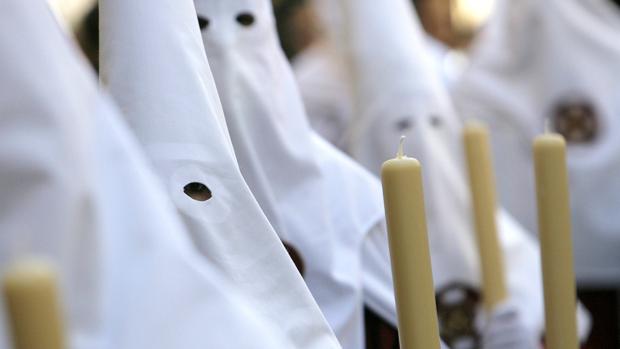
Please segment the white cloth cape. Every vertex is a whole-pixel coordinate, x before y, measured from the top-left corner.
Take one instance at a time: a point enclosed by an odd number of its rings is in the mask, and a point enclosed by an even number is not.
[[[561,106],[587,105],[596,117],[598,131],[592,141],[580,143],[569,143],[568,158],[572,208],[576,274],[580,285],[596,287],[620,284],[620,220],[616,218],[620,205],[620,156],[620,139],[617,135],[620,129],[620,9],[610,1],[598,0],[563,0],[527,1],[500,1],[493,16],[480,35],[472,50],[471,65],[459,83],[454,97],[463,117],[483,119],[491,126],[497,176],[502,204],[521,222],[533,232],[537,232],[535,194],[531,147],[532,138],[544,131],[548,119],[552,132],[557,108]]]
[[[244,180],[236,163],[219,100],[203,47],[194,6],[192,0],[101,0],[100,5],[101,41],[101,56],[100,63],[102,80],[117,100],[126,117],[154,164],[169,194],[185,221],[197,246],[209,263],[217,267],[241,293],[264,322],[280,329],[294,348],[338,348],[337,341],[280,241],[256,202]],[[210,189],[212,198],[206,201],[194,200],[184,193],[184,187],[191,183],[202,183]]]
[[[59,272],[70,347],[76,349],[197,348],[291,348],[290,342],[279,330],[263,320],[218,270],[203,262],[171,205],[113,106],[99,94],[95,76],[60,29],[44,1],[0,0],[0,115],[0,166],[2,173],[0,184],[0,267],[3,271],[9,264],[30,257],[45,258],[54,263]],[[0,347],[9,348],[6,324],[0,324]]]
[[[282,52],[277,38],[271,4],[269,0],[195,0],[198,15],[210,24],[203,29],[203,38],[219,91],[232,140],[242,173],[268,217],[282,238],[300,252],[306,267],[305,280],[331,326],[345,348],[363,348],[363,291],[362,248],[368,233],[377,227],[383,219],[383,209],[380,185],[376,179],[313,132],[309,126],[291,69]],[[382,276],[375,279],[386,280],[381,286],[387,291],[371,295],[386,298],[371,304],[388,304],[384,309],[373,309],[380,314],[395,314],[391,280]],[[376,259],[384,265],[372,269],[389,276],[389,258],[385,249],[384,259]],[[385,240],[385,231],[379,231],[380,236]],[[395,315],[388,319],[394,323]]]
[[[349,125],[346,148],[358,161],[373,172],[378,174],[382,162],[393,156],[400,135],[408,135],[405,147],[409,155],[417,157],[423,165],[434,279],[438,290],[456,282],[478,287],[480,282],[478,257],[471,219],[471,211],[463,166],[460,130],[461,122],[454,111],[451,102],[428,53],[428,47],[414,10],[406,0],[389,0],[378,2],[369,0],[343,1],[339,11],[346,11],[346,16],[332,16],[326,27],[334,26],[333,18],[340,18],[340,28],[327,36],[332,42],[332,49],[338,51],[348,70],[341,75],[348,78],[347,84],[355,101],[354,112],[356,116]],[[540,333],[543,321],[542,289],[537,245],[520,226],[501,210],[499,220],[501,240],[506,260],[509,290],[514,301],[532,334]],[[317,6],[325,6],[325,2],[318,1]]]

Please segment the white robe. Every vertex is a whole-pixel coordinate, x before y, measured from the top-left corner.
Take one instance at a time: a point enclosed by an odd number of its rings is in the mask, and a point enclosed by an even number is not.
[[[395,324],[395,311],[387,250],[382,250],[384,258],[363,261],[363,249],[370,232],[379,229],[379,239],[386,239],[385,230],[379,228],[384,219],[381,189],[378,180],[313,132],[309,126],[291,69],[283,54],[279,45],[270,1],[230,0],[195,0],[199,18],[210,23],[203,28],[203,38],[223,105],[232,140],[242,172],[254,194],[281,238],[298,250],[306,266],[305,279],[311,291],[344,348],[363,348],[363,306],[364,302]],[[380,273],[369,277],[378,281],[379,286],[364,290],[364,279],[372,272]],[[381,264],[373,268],[363,268],[372,261]]]
[[[265,324],[277,329],[287,339],[289,348],[339,348],[337,341],[280,241],[253,197],[238,168],[219,100],[203,47],[194,6],[192,0],[100,0],[101,54],[100,64],[102,80],[117,100],[129,124],[146,150],[172,200],[176,206],[206,262],[220,270],[245,298],[248,303]]]
[[[69,39],[64,36],[43,0],[0,0],[0,7],[0,115],[0,166],[2,173],[0,184],[0,267],[3,271],[10,264],[32,256],[49,260],[58,269],[69,347],[74,349],[199,348],[291,348],[290,343],[280,330],[265,322],[222,272],[205,262],[198,253],[161,187],[109,99],[99,93],[94,75]],[[0,323],[0,347],[8,348],[8,330]]]
[[[339,139],[343,148],[368,169],[377,174],[383,161],[394,156],[399,137],[403,134],[408,136],[406,147],[409,154],[418,157],[423,163],[428,212],[432,263],[437,292],[442,293],[442,288],[458,283],[478,289],[480,285],[479,265],[472,223],[468,189],[466,185],[460,134],[461,121],[455,112],[432,56],[414,11],[406,1],[390,0],[379,3],[371,1],[340,1],[342,7],[335,11],[345,11],[343,15],[333,15],[333,2],[317,1],[320,13],[330,12],[330,16],[324,22],[328,30],[323,48],[323,62],[318,63],[314,76],[303,96],[312,96],[315,86],[328,86],[348,89],[337,96],[351,96],[345,99],[333,98],[327,104],[330,110],[352,110],[354,117],[345,116],[346,126],[335,139]],[[538,246],[526,232],[504,212],[500,210],[499,219],[500,237],[506,260],[509,291],[531,334],[536,337],[541,331],[543,322],[542,289],[539,263]],[[332,67],[324,77],[317,76],[320,67],[329,65],[331,60]],[[322,105],[308,105],[308,110],[326,110]],[[304,77],[312,74],[310,70],[299,78],[304,92]],[[353,103],[349,106],[331,106],[331,103]],[[345,81],[333,81],[339,78]]]

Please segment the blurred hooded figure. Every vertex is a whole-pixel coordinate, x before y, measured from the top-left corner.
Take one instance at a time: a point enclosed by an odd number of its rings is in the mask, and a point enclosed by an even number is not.
[[[295,249],[305,267],[304,278],[331,326],[345,348],[364,348],[363,303],[367,304],[394,324],[396,317],[391,280],[389,276],[390,267],[384,223],[380,184],[376,179],[313,132],[309,127],[291,70],[279,45],[270,0],[195,0],[203,38],[223,105],[232,140],[242,173],[277,232]],[[374,270],[362,270],[362,247],[370,235],[376,236],[378,248],[383,252]],[[364,300],[362,274],[377,271],[381,276],[371,277],[375,282]]]
[[[314,133],[309,127],[292,73],[278,44],[269,1],[229,0],[212,1],[195,0],[208,56],[214,68],[214,74],[242,172],[273,224],[300,252],[306,266],[305,280],[345,348],[361,348],[363,344],[362,303],[366,304],[383,318],[395,325],[395,314],[379,182]],[[440,285],[460,279],[460,275],[471,278],[477,277],[475,266],[471,262],[475,251],[458,248],[459,235],[453,235],[442,241],[444,245],[458,246],[449,251],[438,251],[433,265]],[[466,291],[448,289],[445,301],[451,306],[455,300],[467,299],[465,307],[450,313],[456,318],[464,315],[460,310],[474,312],[476,304],[468,302]],[[531,249],[519,257],[537,261],[534,244]],[[522,234],[506,238],[508,246],[519,245]],[[462,340],[460,332],[454,336]],[[516,300],[524,294],[517,293]],[[513,331],[515,336],[523,332]]]
[[[320,28],[313,42],[292,58],[292,65],[312,128],[327,140],[345,152],[349,151],[350,126],[354,119],[354,103],[348,83],[349,67],[334,41],[334,31],[341,31],[343,18],[341,14],[341,10],[335,0],[335,5],[328,2],[322,5],[317,0],[308,2],[321,23],[315,26]],[[434,70],[442,83],[450,90],[455,83],[466,65],[467,60],[465,55],[456,50],[451,49],[441,42],[428,34],[424,34],[424,40],[431,58],[428,62],[429,68]]]
[[[339,348],[337,341],[283,246],[253,197],[238,168],[219,100],[201,39],[194,5],[191,0],[100,0],[101,51],[100,66],[102,81],[111,91],[156,168],[166,189],[184,220],[198,249],[209,264],[221,271],[240,292],[263,322],[278,329],[287,339],[287,348]],[[254,347],[265,347],[257,343]]]
[[[438,296],[439,314],[444,338],[450,343],[487,341],[479,337],[485,330],[479,331],[474,321],[478,312],[480,278],[476,244],[471,221],[471,207],[462,164],[460,127],[462,123],[454,111],[444,85],[439,78],[428,53],[428,46],[411,5],[406,0],[392,0],[379,3],[371,1],[325,1],[315,2],[324,24],[332,50],[342,64],[341,75],[354,103],[352,107],[355,117],[348,121],[345,142],[347,151],[369,170],[378,173],[384,160],[393,156],[394,146],[401,134],[409,135],[409,153],[420,159],[425,169],[432,260]],[[508,289],[510,293],[511,325],[506,327],[503,335],[519,345],[519,336],[531,344],[542,332],[543,319],[542,292],[538,247],[531,237],[504,212],[500,211],[499,217],[500,237],[506,260]],[[468,319],[465,325],[457,325],[459,317]],[[489,318],[488,326],[493,326],[493,318]],[[499,333],[487,329],[486,334]],[[459,299],[457,307],[452,299]]]
[[[478,38],[472,50],[470,67],[460,81],[454,95],[457,106],[464,117],[482,119],[491,126],[500,198],[502,204],[532,232],[536,232],[535,192],[531,148],[532,138],[546,130],[562,134],[567,140],[572,209],[575,268],[578,284],[581,289],[611,289],[612,304],[605,306],[617,321],[618,298],[617,293],[620,283],[620,221],[617,216],[620,206],[620,138],[615,135],[620,126],[620,8],[610,0],[527,1],[498,1],[495,13]],[[609,323],[613,333],[619,333],[610,321],[601,321]]]
[[[78,349],[197,348],[291,348],[289,337],[277,326],[265,321],[263,317],[222,271],[204,262],[184,228],[116,110],[107,98],[99,93],[94,74],[55,21],[45,1],[0,0],[0,115],[0,231],[0,268],[4,271],[9,264],[33,257],[46,259],[54,264],[59,273],[69,340],[67,347]],[[9,348],[9,330],[0,323],[0,347]]]
[[[620,68],[613,65],[620,56],[620,9],[609,1],[596,0],[580,1],[562,1],[550,0],[545,2],[529,1],[500,1],[495,14],[482,33],[473,48],[471,66],[463,77],[454,96],[463,116],[483,119],[492,127],[498,177],[501,198],[506,207],[532,231],[536,232],[536,217],[534,201],[534,182],[530,149],[532,139],[538,134],[544,132],[546,124],[549,130],[563,134],[569,145],[569,162],[575,246],[576,271],[580,284],[618,285],[620,281],[620,221],[615,218],[620,207],[620,155],[620,138],[614,136],[614,130],[620,129],[620,102],[620,78],[615,74]]]

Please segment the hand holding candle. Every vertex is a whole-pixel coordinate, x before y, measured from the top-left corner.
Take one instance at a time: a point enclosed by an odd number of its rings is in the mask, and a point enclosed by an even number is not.
[[[551,349],[575,349],[579,347],[578,342],[576,320],[576,295],[572,248],[568,176],[566,164],[566,145],[562,136],[553,134],[544,134],[535,140],[533,149],[534,153],[538,208],[539,230],[541,248],[546,320],[546,348]]]
[[[58,297],[55,272],[46,264],[36,261],[28,261],[17,264],[5,273],[3,283],[3,292],[15,349],[66,349],[64,337],[61,313]]]
[[[403,138],[401,142],[397,158],[386,161],[382,168],[382,179],[392,267],[397,308],[400,343],[401,349],[440,349],[438,324],[426,223],[421,167],[417,160],[403,155]]]
[[[491,154],[488,130],[485,125],[478,123],[470,123],[464,129],[463,138],[465,147],[474,212],[475,223],[481,267],[484,304],[487,311],[492,311],[494,307],[506,300],[508,296],[505,278],[503,255],[498,238],[496,215],[497,207],[496,203],[495,182]]]

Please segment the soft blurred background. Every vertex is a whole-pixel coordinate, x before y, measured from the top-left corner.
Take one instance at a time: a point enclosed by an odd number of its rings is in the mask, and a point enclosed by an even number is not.
[[[466,48],[476,33],[485,22],[493,10],[495,0],[412,0],[420,15],[423,26],[429,34],[450,48],[461,49]],[[293,56],[311,43],[317,36],[316,22],[310,6],[308,0],[273,0],[280,34],[284,50],[289,57]],[[88,57],[96,64],[98,35],[97,31],[96,0],[49,0],[56,12],[65,22],[68,28],[75,32]]]

